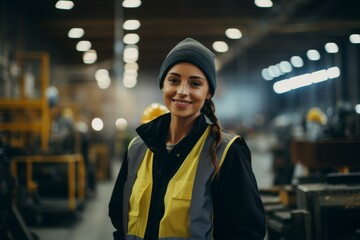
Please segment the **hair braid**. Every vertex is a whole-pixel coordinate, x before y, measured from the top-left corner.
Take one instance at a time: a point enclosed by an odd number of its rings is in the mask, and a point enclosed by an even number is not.
[[[211,99],[207,99],[202,109],[202,111],[210,120],[213,124],[211,126],[210,133],[213,138],[213,140],[211,146],[209,150],[211,158],[211,162],[214,167],[215,171],[214,170],[214,175],[218,174],[220,168],[219,163],[217,157],[217,150],[219,147],[221,143],[221,137],[222,139],[221,131],[221,127],[219,121],[216,116],[215,113],[215,106],[212,100]]]

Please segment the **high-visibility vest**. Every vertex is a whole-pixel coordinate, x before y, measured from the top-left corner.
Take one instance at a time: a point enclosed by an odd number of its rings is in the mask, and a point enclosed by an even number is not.
[[[196,240],[208,240],[212,239],[212,203],[210,187],[213,176],[214,170],[210,160],[209,149],[213,138],[208,137],[210,127],[209,126],[197,142],[180,167],[168,184],[164,200],[164,214],[160,222],[159,231],[159,239],[166,240],[183,240],[187,239]],[[128,154],[128,171],[128,176],[124,187],[123,216],[123,226],[126,239],[131,240],[138,240],[143,239],[145,234],[151,197],[152,187],[152,178],[153,154],[144,143],[141,138],[137,137],[130,143]],[[220,167],[230,146],[239,136],[222,132],[222,142],[217,152],[218,161]]]

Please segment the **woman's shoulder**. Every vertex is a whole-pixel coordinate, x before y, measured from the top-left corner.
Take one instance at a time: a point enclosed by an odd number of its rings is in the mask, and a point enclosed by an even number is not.
[[[244,138],[239,134],[222,129],[222,144],[224,144],[228,145],[230,149],[244,149],[249,150],[248,146]]]
[[[224,143],[231,142],[244,142],[244,141],[243,137],[239,134],[232,132],[230,132],[224,129],[222,129],[222,142],[226,142]]]
[[[128,146],[128,151],[132,152],[136,152],[140,150],[140,149],[145,147],[145,144],[142,138],[138,136],[135,136],[130,142]]]

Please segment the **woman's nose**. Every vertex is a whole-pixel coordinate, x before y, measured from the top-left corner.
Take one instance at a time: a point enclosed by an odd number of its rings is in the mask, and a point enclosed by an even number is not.
[[[177,90],[177,94],[182,95],[187,95],[188,93],[188,88],[186,84],[180,84]]]

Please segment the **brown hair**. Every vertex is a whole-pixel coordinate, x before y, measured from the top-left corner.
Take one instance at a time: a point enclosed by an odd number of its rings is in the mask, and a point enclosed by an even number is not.
[[[211,158],[211,162],[214,167],[215,171],[214,170],[214,175],[217,175],[220,169],[219,163],[217,157],[217,150],[219,147],[221,143],[222,136],[220,123],[215,114],[215,106],[212,100],[207,98],[203,106],[201,112],[205,114],[210,120],[213,124],[211,126],[210,133],[213,138],[213,140],[211,146],[209,150]]]

